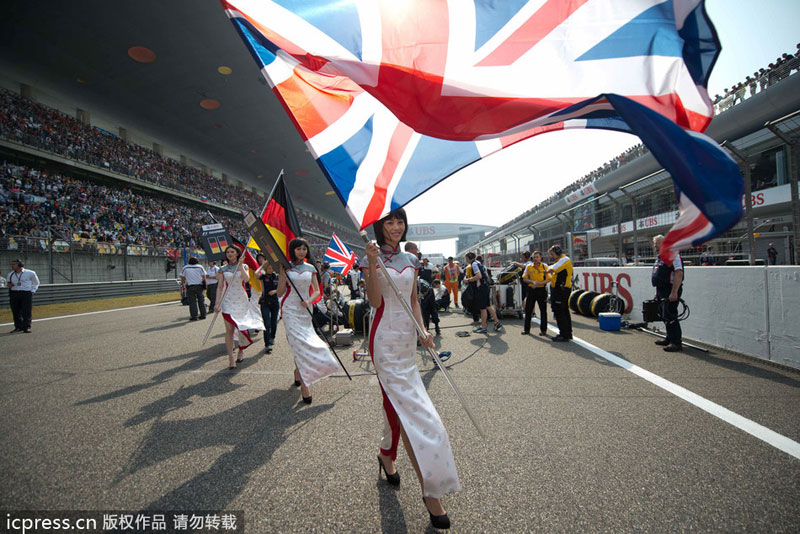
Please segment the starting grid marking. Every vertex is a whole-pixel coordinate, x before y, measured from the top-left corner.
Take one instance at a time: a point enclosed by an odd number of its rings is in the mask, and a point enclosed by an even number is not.
[[[99,314],[130,310],[144,308],[174,304],[181,301],[169,301],[160,303],[122,308],[108,310],[104,310],[59,316],[31,320],[33,323],[38,322],[60,319],[85,316]],[[12,322],[8,323],[4,323],[0,324],[0,327],[12,326],[15,323]]]
[[[800,460],[800,443],[795,441],[703,397],[623,359],[579,338],[573,337],[573,343],[634,374],[639,377],[737,428]],[[556,328],[549,326],[549,330],[557,332]],[[541,324],[537,317],[534,322]]]

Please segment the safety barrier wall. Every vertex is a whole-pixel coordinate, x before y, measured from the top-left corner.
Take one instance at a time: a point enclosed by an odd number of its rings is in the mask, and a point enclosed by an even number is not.
[[[159,293],[174,292],[176,300],[180,299],[179,286],[176,280],[162,280],[147,280],[89,283],[61,284],[42,284],[34,297],[34,306],[38,305],[67,302],[71,302],[95,299],[141,295]],[[3,288],[0,292],[0,307],[9,308],[9,291]]]
[[[683,297],[690,309],[690,317],[681,323],[683,335],[687,338],[800,369],[800,266],[730,267],[697,267],[686,267]],[[651,267],[581,267],[574,270],[574,287],[600,292],[610,291],[612,281],[619,284],[619,294],[626,302],[626,318],[634,323],[642,320],[642,302],[653,298],[655,292],[650,280]],[[663,323],[654,323],[650,326],[663,329]]]
[[[125,280],[125,262],[127,261],[128,280],[146,280],[169,277],[175,280],[175,272],[165,273],[166,258],[151,256],[129,256],[124,259],[121,255],[53,253],[51,257],[47,252],[20,252],[12,250],[0,251],[1,276],[6,277],[10,269],[10,262],[17,258],[23,259],[26,268],[34,270],[42,283],[49,283],[50,267],[53,266],[53,283],[68,283],[71,279],[75,282],[108,282]]]

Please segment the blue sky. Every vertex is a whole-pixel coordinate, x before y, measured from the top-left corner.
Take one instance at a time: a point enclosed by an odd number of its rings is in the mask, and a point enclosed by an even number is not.
[[[638,138],[627,134],[596,131],[571,131],[548,133],[520,143],[462,170],[408,205],[409,223],[428,223],[443,222],[500,225],[533,206],[612,158],[629,147],[639,143]],[[717,30],[722,50],[709,81],[709,92],[712,97],[772,62],[783,53],[793,54],[800,39],[800,0],[708,0],[705,6]],[[421,243],[423,253],[441,252],[446,256],[455,253],[455,239]]]

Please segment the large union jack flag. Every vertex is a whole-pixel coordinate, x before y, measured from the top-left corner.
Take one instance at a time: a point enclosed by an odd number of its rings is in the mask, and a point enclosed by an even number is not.
[[[741,216],[742,181],[736,165],[711,139],[690,134],[706,130],[714,112],[705,87],[720,47],[701,0],[338,0],[221,0],[226,12],[358,228],[363,229],[393,209],[404,205],[454,172],[509,145],[541,133],[566,128],[604,128],[637,134],[674,179],[682,210],[675,235],[668,236],[661,254],[669,262],[680,246],[708,239],[730,228]]]
[[[345,243],[338,238],[335,233],[332,236],[329,246],[325,253],[323,261],[329,262],[331,270],[333,270],[345,277],[353,267],[357,259],[355,253],[350,250]]]

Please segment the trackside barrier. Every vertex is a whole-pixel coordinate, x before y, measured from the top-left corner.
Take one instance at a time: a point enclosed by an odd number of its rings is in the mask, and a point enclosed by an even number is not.
[[[157,293],[174,292],[177,300],[180,298],[178,281],[174,279],[125,281],[90,283],[62,284],[41,284],[34,297],[34,306],[38,305],[128,296],[134,296]],[[5,288],[0,291],[0,307],[9,308],[9,291]]]
[[[691,309],[691,317],[680,324],[686,338],[753,356],[791,367],[800,368],[800,266],[780,266],[732,267],[694,266],[686,268],[684,287],[682,297]],[[633,322],[642,321],[641,307],[643,301],[653,298],[655,292],[650,280],[651,267],[581,267],[574,270],[573,286],[600,293],[610,291],[612,281],[618,283],[619,295],[626,303],[625,318]],[[664,327],[659,323],[651,323],[656,327]]]

